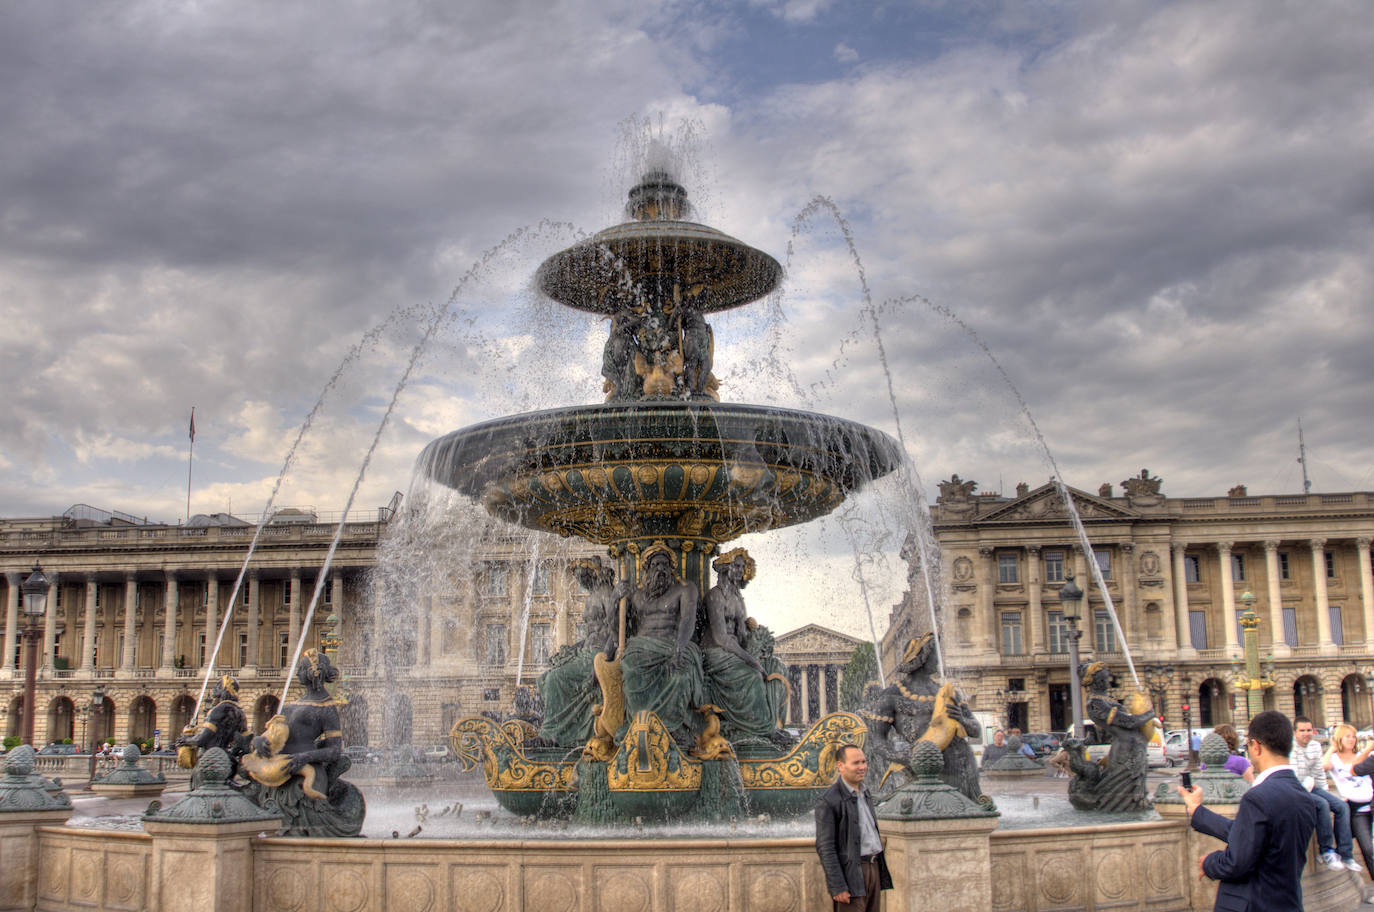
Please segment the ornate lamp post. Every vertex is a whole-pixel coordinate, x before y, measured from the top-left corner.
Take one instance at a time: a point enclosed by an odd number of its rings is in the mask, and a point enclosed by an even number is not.
[[[1162,719],[1166,716],[1166,708],[1167,692],[1174,679],[1175,671],[1172,665],[1160,663],[1152,663],[1143,668],[1146,686],[1150,692],[1156,715]]]
[[[99,738],[96,720],[98,716],[103,721],[104,701],[105,694],[101,685],[97,685],[93,691],[90,704],[83,712],[83,717],[87,717],[91,720],[89,740],[85,739],[86,733],[83,725],[83,737],[90,752],[89,765],[89,777],[94,780],[97,756],[96,744]]]
[[[1256,598],[1248,588],[1240,597],[1243,608],[1238,619],[1243,631],[1244,645],[1244,670],[1235,675],[1235,685],[1247,693],[1246,722],[1263,710],[1263,692],[1275,685],[1272,677],[1262,671],[1259,653],[1258,630],[1260,619],[1253,609]]]
[[[35,562],[31,575],[22,583],[23,607],[26,624],[22,632],[25,645],[25,680],[23,700],[23,742],[33,746],[34,721],[36,713],[36,674],[38,659],[38,643],[43,631],[42,621],[44,617],[50,583],[41,570],[39,563]]]
[[[1073,738],[1080,739],[1084,738],[1083,721],[1083,703],[1079,670],[1079,642],[1082,632],[1078,629],[1079,609],[1084,595],[1083,590],[1074,583],[1074,574],[1068,573],[1065,577],[1065,584],[1058,590],[1063,617],[1069,628],[1068,634],[1070,653],[1070,677],[1072,724]]]

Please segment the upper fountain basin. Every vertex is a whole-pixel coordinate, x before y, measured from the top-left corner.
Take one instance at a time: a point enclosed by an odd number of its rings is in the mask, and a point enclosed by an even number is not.
[[[804,522],[831,512],[850,492],[898,467],[903,455],[897,442],[882,432],[851,421],[808,412],[753,405],[666,401],[582,406],[541,411],[497,419],[454,432],[430,443],[419,457],[417,469],[433,479],[481,501],[492,515],[524,526],[605,543],[657,535],[726,541],[742,534]]]
[[[676,285],[699,312],[715,312],[735,307],[769,294],[781,280],[782,268],[773,257],[707,225],[673,219],[653,219],[628,222],[607,229],[546,259],[537,271],[536,282],[541,291],[562,304],[593,313],[611,314],[621,311],[643,299],[657,296],[670,297]]]

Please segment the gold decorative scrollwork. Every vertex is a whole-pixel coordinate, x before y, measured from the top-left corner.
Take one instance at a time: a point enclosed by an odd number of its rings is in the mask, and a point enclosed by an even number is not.
[[[511,720],[501,727],[485,716],[459,718],[450,733],[450,742],[465,771],[473,769],[479,761],[482,765],[486,784],[492,791],[572,791],[576,789],[573,762],[537,761],[525,757],[521,749],[524,739],[517,743],[513,742],[506,728],[519,720]],[[519,723],[529,729],[528,723]]]
[[[611,791],[672,791],[677,790],[696,791],[701,787],[702,769],[700,762],[689,759],[678,747],[657,715],[651,711],[643,710],[635,714],[617,753],[608,767],[608,785]]]
[[[865,744],[867,729],[861,719],[854,714],[842,712],[825,716],[815,724],[789,754],[777,759],[741,759],[739,763],[741,778],[745,789],[816,788],[828,786],[833,782],[837,772],[835,753],[840,745],[851,744],[862,748]]]

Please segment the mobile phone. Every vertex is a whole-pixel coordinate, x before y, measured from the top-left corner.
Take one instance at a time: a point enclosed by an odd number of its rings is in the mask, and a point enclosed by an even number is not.
[[[1191,773],[1188,771],[1184,771],[1179,774],[1183,788],[1188,789],[1192,789]]]

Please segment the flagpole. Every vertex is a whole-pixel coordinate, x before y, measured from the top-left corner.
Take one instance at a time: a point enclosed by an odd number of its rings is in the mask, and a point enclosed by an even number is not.
[[[190,441],[188,459],[188,482],[186,506],[186,520],[189,524],[190,514],[190,503],[194,446],[195,433],[194,410],[194,405],[191,414],[189,429],[189,435]]]

